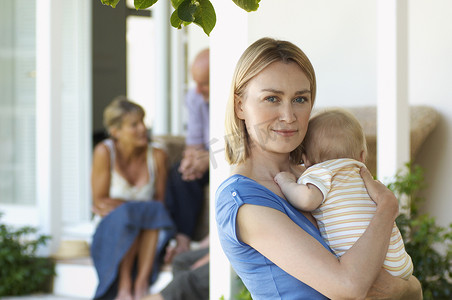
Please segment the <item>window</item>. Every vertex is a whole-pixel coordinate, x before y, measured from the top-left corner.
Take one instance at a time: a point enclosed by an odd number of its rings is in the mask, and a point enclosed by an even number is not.
[[[1,32],[0,37],[0,89],[2,93],[0,100],[0,204],[19,204],[32,205],[36,202],[35,191],[35,140],[36,136],[35,129],[35,76],[36,58],[35,51],[36,47],[35,34],[35,1],[29,0],[1,0],[0,5]]]

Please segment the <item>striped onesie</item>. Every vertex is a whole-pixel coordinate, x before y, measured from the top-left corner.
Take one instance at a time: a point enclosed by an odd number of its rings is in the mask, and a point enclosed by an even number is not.
[[[368,194],[360,174],[360,168],[365,165],[352,159],[332,159],[309,167],[297,181],[302,184],[313,184],[323,193],[323,203],[311,213],[317,221],[322,236],[337,256],[342,256],[357,240],[365,231],[376,210],[376,205]],[[413,271],[413,265],[410,257],[406,252],[400,231],[394,222],[389,248],[383,266],[391,275],[406,279],[410,277]]]

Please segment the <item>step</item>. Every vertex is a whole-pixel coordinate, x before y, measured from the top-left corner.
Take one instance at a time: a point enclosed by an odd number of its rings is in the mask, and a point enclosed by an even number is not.
[[[63,260],[58,260],[56,266],[56,276],[54,280],[53,293],[54,295],[70,297],[77,297],[81,298],[92,299],[94,295],[98,282],[98,278],[90,257],[86,257],[84,258],[69,259]]]
[[[56,276],[54,280],[53,294],[58,296],[67,297],[76,297],[84,299],[92,299],[98,284],[98,278],[91,257],[89,257],[89,246],[93,234],[95,230],[95,222],[91,221],[87,222],[82,222],[74,224],[67,224],[64,229],[62,241],[60,244],[60,249],[67,254],[74,249],[74,245],[82,247],[75,252],[79,255],[82,253],[88,253],[86,257],[66,259],[58,259],[56,266]],[[170,267],[164,266],[158,277],[156,282],[150,288],[150,293],[159,293],[172,279],[172,273]],[[74,242],[86,242],[85,245],[74,244]],[[66,241],[70,244],[65,244]]]
[[[81,258],[58,260],[56,266],[56,276],[54,280],[53,293],[55,295],[63,297],[75,297],[83,299],[91,299],[94,295],[98,282],[98,277],[90,257]],[[168,267],[164,267],[160,273],[156,281],[150,288],[150,293],[159,293],[172,279],[172,275],[171,271]]]

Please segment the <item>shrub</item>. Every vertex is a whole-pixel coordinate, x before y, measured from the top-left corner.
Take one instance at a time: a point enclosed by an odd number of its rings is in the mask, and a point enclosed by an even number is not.
[[[0,223],[0,296],[7,296],[31,294],[41,292],[49,292],[51,288],[52,280],[55,273],[55,267],[54,263],[50,258],[37,256],[36,251],[40,245],[45,245],[51,236],[41,235],[37,235],[37,229],[32,227],[27,226],[16,229]]]
[[[450,280],[452,269],[451,261],[452,253],[452,223],[447,228],[439,226],[436,222],[435,218],[428,215],[420,213],[420,209],[425,199],[419,196],[419,192],[425,188],[424,174],[423,169],[419,166],[408,163],[406,166],[406,171],[401,170],[396,175],[394,181],[387,186],[399,197],[408,196],[410,200],[409,215],[406,213],[402,214],[397,218],[396,222],[402,234],[404,241],[406,250],[411,257],[414,265],[414,270],[413,275],[417,277],[421,283],[425,300],[438,299],[452,299],[452,284]]]

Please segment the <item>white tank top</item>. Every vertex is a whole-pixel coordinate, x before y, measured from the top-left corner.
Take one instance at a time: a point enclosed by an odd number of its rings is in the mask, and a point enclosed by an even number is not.
[[[110,155],[111,175],[109,195],[110,198],[118,198],[128,201],[126,200],[146,201],[153,200],[154,194],[155,170],[153,153],[151,144],[149,145],[146,158],[149,172],[149,181],[145,185],[137,186],[132,185],[120,174],[115,170],[115,148],[113,139],[108,139],[102,142],[109,148]]]

